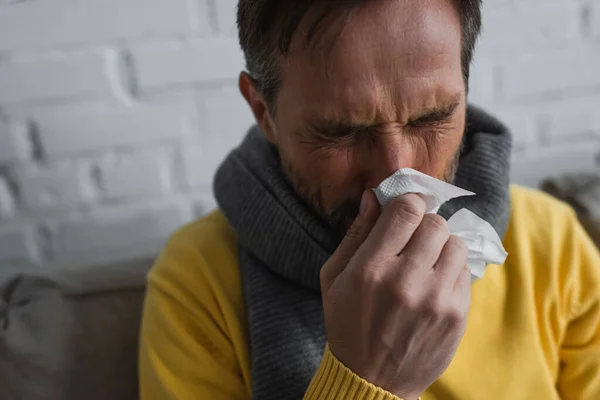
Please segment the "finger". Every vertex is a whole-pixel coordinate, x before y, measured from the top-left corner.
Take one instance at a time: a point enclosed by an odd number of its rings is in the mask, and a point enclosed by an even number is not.
[[[459,307],[465,314],[469,312],[471,301],[471,272],[467,265],[461,270],[457,279],[454,286],[454,291],[453,295],[456,300]]]
[[[459,276],[466,266],[468,261],[468,249],[464,241],[457,236],[451,235],[446,242],[434,267],[434,271],[440,282],[448,287],[452,290]]]
[[[354,255],[368,236],[376,222],[380,214],[379,207],[373,192],[369,190],[363,193],[359,214],[347,232],[344,238],[334,253],[321,270],[321,279],[322,287],[325,291],[340,273],[344,270]]]
[[[396,258],[406,245],[422,221],[426,208],[425,200],[421,196],[414,194],[407,194],[397,198],[388,204],[383,210],[369,237],[365,241],[363,248],[372,254],[376,254],[383,259]]]
[[[416,268],[426,273],[431,271],[438,260],[450,236],[448,225],[444,218],[436,214],[428,214],[424,216],[422,221],[399,256],[402,265],[404,265],[408,268]],[[401,273],[405,271],[397,271]]]

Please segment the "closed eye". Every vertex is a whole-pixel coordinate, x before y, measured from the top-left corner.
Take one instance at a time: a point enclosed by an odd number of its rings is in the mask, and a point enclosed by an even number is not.
[[[318,134],[318,136],[332,140],[339,139],[344,139],[356,137],[361,135],[373,129],[373,127],[362,125],[351,125],[334,124],[330,125],[312,125],[312,131]]]

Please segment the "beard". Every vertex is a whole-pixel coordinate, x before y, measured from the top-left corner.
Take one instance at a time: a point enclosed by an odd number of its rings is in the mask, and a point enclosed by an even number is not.
[[[313,188],[293,167],[288,157],[280,150],[281,165],[288,182],[303,201],[308,207],[331,227],[335,234],[342,238],[346,233],[357,216],[359,212],[362,194],[357,197],[350,197],[338,202],[332,206],[327,208],[320,188]],[[459,149],[447,167],[442,180],[448,183],[453,183],[456,174],[462,149]]]

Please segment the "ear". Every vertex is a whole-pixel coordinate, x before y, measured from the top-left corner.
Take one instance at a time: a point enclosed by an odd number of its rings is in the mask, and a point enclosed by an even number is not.
[[[256,81],[246,72],[241,72],[239,79],[239,88],[241,93],[246,100],[252,111],[255,117],[255,119],[261,130],[269,141],[275,144],[277,143],[276,132],[274,123],[271,117],[265,100],[259,89]]]

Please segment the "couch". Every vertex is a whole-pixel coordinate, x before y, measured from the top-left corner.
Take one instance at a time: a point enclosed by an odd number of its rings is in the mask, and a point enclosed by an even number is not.
[[[0,400],[138,400],[137,363],[139,326],[144,295],[145,277],[152,264],[152,258],[141,259],[109,265],[46,269],[38,268],[0,268]]]

